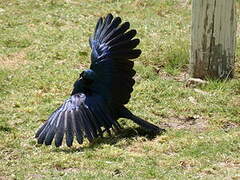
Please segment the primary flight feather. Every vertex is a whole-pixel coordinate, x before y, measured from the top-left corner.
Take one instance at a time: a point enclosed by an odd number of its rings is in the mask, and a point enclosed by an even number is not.
[[[51,145],[54,138],[55,145],[58,147],[62,145],[63,139],[65,137],[67,146],[71,147],[75,136],[79,144],[82,144],[85,137],[91,142],[96,138],[103,135],[104,131],[109,133],[113,130],[120,130],[122,126],[116,121],[120,118],[126,118],[131,120],[146,129],[155,133],[158,133],[164,130],[132,114],[124,105],[128,103],[135,82],[133,78],[136,72],[133,69],[134,63],[129,59],[134,59],[140,56],[142,50],[135,49],[141,40],[134,38],[137,33],[135,29],[129,30],[130,26],[129,22],[122,23],[120,17],[113,18],[112,14],[108,14],[105,18],[100,18],[97,23],[94,33],[89,39],[89,43],[92,50],[91,55],[91,64],[89,69],[83,71],[80,75],[79,79],[74,83],[74,87],[70,97],[55,111],[50,116],[46,122],[40,127],[36,134],[36,137],[39,144]]]

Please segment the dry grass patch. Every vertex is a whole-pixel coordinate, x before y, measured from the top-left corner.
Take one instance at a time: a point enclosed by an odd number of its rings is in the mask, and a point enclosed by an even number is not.
[[[14,53],[3,56],[0,56],[0,68],[2,69],[6,69],[13,70],[17,69],[22,66],[28,63],[26,56],[26,52],[24,51],[21,51]]]

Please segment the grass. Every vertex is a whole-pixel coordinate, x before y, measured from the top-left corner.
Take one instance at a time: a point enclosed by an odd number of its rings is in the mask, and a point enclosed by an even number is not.
[[[238,78],[228,81],[211,81],[203,86],[191,87],[186,86],[187,66],[189,57],[191,16],[191,9],[190,4],[179,0],[151,0],[103,0],[99,1],[91,0],[37,0],[6,0],[0,2],[0,122],[0,179],[169,179],[240,179],[240,118],[239,114],[240,110],[240,82]],[[124,20],[131,21],[132,27],[138,30],[138,36],[141,40],[140,48],[144,52],[135,64],[137,75],[132,98],[128,106],[134,113],[162,127],[167,128],[167,132],[154,138],[147,135],[133,123],[123,119],[121,121],[125,128],[122,134],[117,134],[112,137],[106,136],[90,146],[87,141],[81,146],[74,144],[73,148],[64,147],[60,148],[40,146],[35,143],[34,134],[39,126],[43,123],[51,112],[56,109],[70,93],[73,83],[81,71],[89,66],[89,59],[90,51],[88,43],[88,38],[92,32],[98,17],[105,15],[109,12],[121,16]],[[240,44],[238,43],[236,52],[237,58],[236,77],[239,76],[239,65]]]

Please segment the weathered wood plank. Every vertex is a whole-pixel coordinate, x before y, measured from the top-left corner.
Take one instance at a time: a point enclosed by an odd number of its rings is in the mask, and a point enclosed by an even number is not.
[[[220,79],[233,77],[234,73],[235,50],[236,44],[236,19],[235,0],[192,0],[192,25],[191,48],[190,69],[190,73],[192,77],[199,78],[214,78]]]

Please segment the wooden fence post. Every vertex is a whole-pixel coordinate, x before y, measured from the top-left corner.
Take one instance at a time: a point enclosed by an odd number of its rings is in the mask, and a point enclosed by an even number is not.
[[[191,48],[190,69],[190,73],[191,77],[204,79],[207,78],[217,79],[232,78],[234,74],[235,49],[236,45],[236,13],[235,0],[192,0],[192,25]]]

